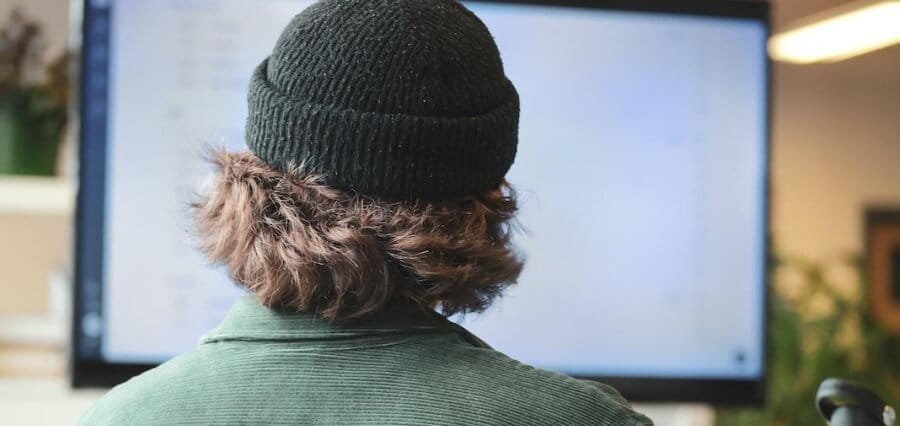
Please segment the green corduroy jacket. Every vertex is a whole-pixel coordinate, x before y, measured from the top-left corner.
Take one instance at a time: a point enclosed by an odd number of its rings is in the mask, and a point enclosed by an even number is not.
[[[198,347],[113,389],[81,418],[82,425],[210,425],[218,424],[377,425],[651,425],[649,420],[631,409],[629,405],[613,388],[526,366],[494,350],[457,325],[439,317],[398,311],[384,314],[361,325],[336,325],[310,314],[280,313],[265,308],[249,295],[239,300],[220,326],[205,337]]]

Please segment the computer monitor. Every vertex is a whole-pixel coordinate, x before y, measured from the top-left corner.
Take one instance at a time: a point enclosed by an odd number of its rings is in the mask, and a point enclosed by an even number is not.
[[[526,363],[576,376],[609,382],[633,400],[752,402],[760,399],[765,372],[766,267],[768,242],[768,4],[742,1],[466,1],[495,35],[508,73],[522,97],[519,154],[507,178],[519,191],[523,229],[514,241],[528,260],[520,281],[485,314],[455,318],[494,347]],[[195,346],[203,334],[216,325],[242,291],[220,266],[210,266],[196,248],[188,206],[212,171],[203,158],[206,145],[242,150],[247,88],[252,69],[270,52],[281,30],[310,1],[182,0],[88,0],[84,5],[80,187],[77,218],[76,285],[73,330],[73,383],[79,386],[115,384]]]

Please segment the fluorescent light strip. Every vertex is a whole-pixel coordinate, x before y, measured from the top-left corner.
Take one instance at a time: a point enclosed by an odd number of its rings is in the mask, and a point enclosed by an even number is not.
[[[900,1],[893,0],[875,3],[841,14],[831,17],[773,36],[769,42],[769,51],[772,58],[779,61],[798,63],[835,62],[900,43]]]

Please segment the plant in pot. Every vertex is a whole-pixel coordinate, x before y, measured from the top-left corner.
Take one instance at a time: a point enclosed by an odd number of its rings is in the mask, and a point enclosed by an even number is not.
[[[771,273],[773,283],[769,324],[769,357],[766,404],[756,408],[721,408],[717,416],[717,424],[724,426],[763,425],[824,425],[824,421],[815,408],[816,392],[822,380],[831,377],[841,377],[862,383],[890,403],[895,404],[900,400],[900,338],[879,324],[871,305],[872,297],[870,281],[864,268],[865,260],[861,255],[849,253],[814,261],[796,256],[778,256],[773,263]]]
[[[40,24],[28,19],[19,10],[13,10],[7,20],[0,28],[0,174],[37,175],[55,175],[58,153],[67,119],[69,89],[68,68],[69,58],[65,53],[46,64],[44,59],[46,46]]]

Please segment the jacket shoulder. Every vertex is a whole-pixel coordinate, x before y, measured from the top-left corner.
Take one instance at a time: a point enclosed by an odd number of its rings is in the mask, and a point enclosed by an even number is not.
[[[79,420],[79,425],[146,425],[159,424],[172,421],[174,413],[164,412],[166,404],[160,402],[170,400],[175,391],[184,388],[184,383],[178,385],[178,378],[186,376],[193,367],[193,353],[189,352],[141,374],[113,388],[97,401]]]
[[[459,384],[474,389],[482,389],[485,399],[512,418],[517,418],[517,424],[617,425],[653,425],[648,418],[632,409],[630,405],[614,388],[598,382],[582,380],[522,363],[490,348],[470,347],[462,351],[463,374],[456,373]]]

